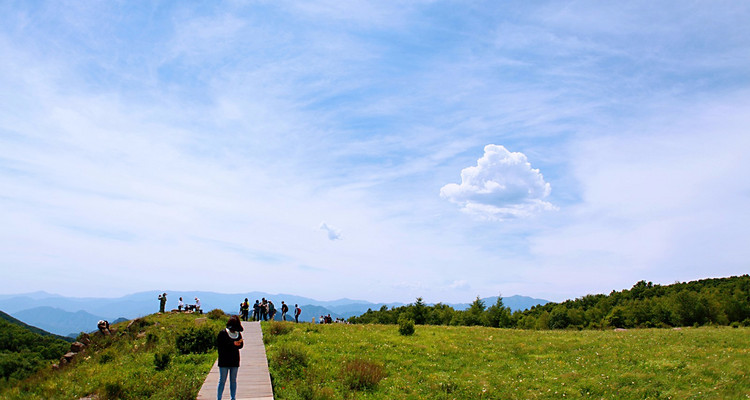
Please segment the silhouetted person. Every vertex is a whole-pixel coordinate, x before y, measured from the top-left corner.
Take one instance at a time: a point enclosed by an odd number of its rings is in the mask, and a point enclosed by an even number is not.
[[[164,294],[158,296],[158,298],[160,302],[160,307],[159,311],[160,313],[164,313],[165,311],[165,307],[167,299],[167,295],[166,293],[162,293]]]

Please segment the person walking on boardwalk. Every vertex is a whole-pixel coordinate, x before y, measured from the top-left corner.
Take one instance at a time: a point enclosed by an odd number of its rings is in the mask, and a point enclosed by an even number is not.
[[[282,317],[283,321],[286,321],[286,315],[288,311],[288,308],[287,303],[286,305],[284,301],[282,301],[281,312],[282,310]]]
[[[167,299],[167,295],[166,293],[162,293],[164,294],[158,296],[158,298],[160,302],[160,308],[159,312],[162,313],[166,312],[165,311],[165,307]]]
[[[217,399],[221,400],[223,393],[227,377],[229,377],[230,383],[230,394],[232,400],[236,400],[237,382],[237,375],[240,362],[240,350],[244,344],[241,333],[243,330],[239,317],[235,315],[232,315],[226,325],[226,329],[219,332],[217,337],[218,359],[218,363],[220,375],[217,390]]]

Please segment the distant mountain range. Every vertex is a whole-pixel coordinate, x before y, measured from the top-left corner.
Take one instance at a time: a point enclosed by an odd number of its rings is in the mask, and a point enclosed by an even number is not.
[[[78,333],[94,331],[99,320],[104,319],[112,322],[120,318],[131,319],[151,314],[159,310],[159,296],[161,292],[150,291],[136,293],[117,298],[75,298],[40,292],[12,295],[0,295],[0,309],[30,325],[38,327],[55,334],[76,337]],[[205,311],[217,308],[229,313],[238,313],[240,304],[246,297],[252,303],[263,298],[272,300],[279,311],[276,319],[280,319],[281,300],[289,305],[291,318],[294,305],[298,303],[302,311],[300,319],[306,321],[329,314],[334,318],[345,318],[360,315],[369,309],[378,310],[384,305],[389,308],[407,305],[403,303],[373,303],[360,300],[342,299],[331,301],[321,301],[309,298],[287,294],[273,294],[258,292],[227,294],[208,292],[167,291],[167,310],[176,309],[180,296],[186,304],[195,304],[194,298],[198,296]],[[517,295],[503,298],[504,305],[515,311],[549,303],[545,300]],[[470,303],[447,304],[455,309],[462,310],[468,308]],[[498,297],[490,297],[483,300],[486,306],[494,305]]]

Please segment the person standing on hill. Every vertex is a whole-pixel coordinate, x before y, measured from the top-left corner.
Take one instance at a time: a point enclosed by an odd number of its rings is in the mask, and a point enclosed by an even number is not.
[[[182,297],[179,297],[178,307],[178,311],[182,311],[184,307],[184,303]]]
[[[253,320],[256,321],[260,321],[260,304],[257,298],[253,306]]]
[[[248,321],[249,315],[249,301],[246,297],[244,301],[241,305],[241,312],[242,320],[244,321]]]
[[[282,301],[281,312],[282,310],[282,317],[283,321],[286,321],[286,315],[288,311],[288,306],[284,303],[286,302]]]
[[[158,296],[158,298],[160,302],[160,307],[159,311],[160,313],[164,313],[165,311],[165,307],[167,299],[167,295],[166,293],[162,293],[164,294]]]
[[[266,299],[262,298],[260,310],[261,315],[260,315],[263,321],[267,321],[268,309],[268,303]]]
[[[226,382],[227,376],[229,376],[230,384],[230,394],[232,400],[236,399],[237,381],[237,375],[240,362],[240,356],[239,349],[243,348],[244,342],[241,333],[243,330],[240,320],[237,315],[232,315],[227,323],[225,330],[220,331],[217,337],[218,363],[220,375],[217,390],[217,399],[221,400]]]
[[[295,310],[294,315],[296,324],[297,323],[299,323],[298,319],[301,313],[301,309],[299,308],[298,304],[295,304]]]
[[[268,300],[268,311],[269,317],[271,320],[275,320],[274,319],[276,312],[275,306],[271,300]]]

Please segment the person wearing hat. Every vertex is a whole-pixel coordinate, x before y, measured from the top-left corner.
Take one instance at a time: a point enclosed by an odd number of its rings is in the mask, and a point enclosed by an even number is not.
[[[217,338],[218,358],[218,363],[220,374],[217,391],[217,399],[221,400],[227,376],[229,376],[230,384],[230,391],[231,399],[235,400],[237,385],[237,375],[240,362],[240,355],[239,351],[244,345],[241,333],[243,330],[239,317],[233,314],[227,323],[225,330],[220,331]]]

